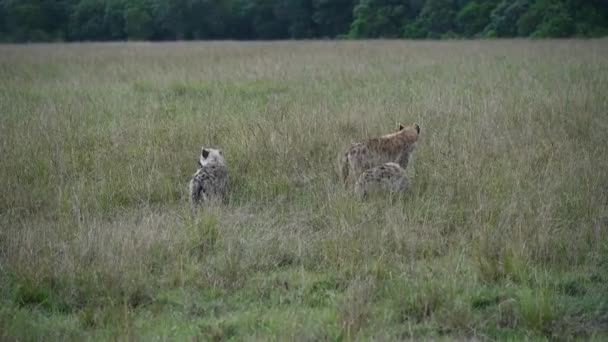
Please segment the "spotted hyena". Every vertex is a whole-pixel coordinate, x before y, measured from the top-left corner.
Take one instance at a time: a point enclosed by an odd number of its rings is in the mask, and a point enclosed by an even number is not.
[[[224,199],[227,191],[228,183],[228,172],[225,160],[221,150],[203,147],[200,156],[198,163],[198,169],[192,178],[189,185],[191,206],[195,208],[199,205],[211,200],[220,200]]]
[[[341,163],[342,179],[347,184],[355,182],[363,172],[374,167],[390,162],[400,165],[402,169],[406,169],[411,155],[416,145],[420,131],[420,127],[417,123],[407,127],[400,124],[399,131],[379,137],[368,139],[354,143],[345,152],[342,157]]]
[[[409,189],[409,182],[407,178],[405,170],[397,163],[389,162],[378,166],[374,167],[363,172],[358,179],[355,185],[355,192],[363,198],[365,198],[369,195],[375,193],[401,194],[405,192]]]

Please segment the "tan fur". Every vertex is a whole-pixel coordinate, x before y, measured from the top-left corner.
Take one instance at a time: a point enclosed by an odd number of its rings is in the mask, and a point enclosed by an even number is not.
[[[405,170],[409,162],[410,157],[414,149],[419,136],[420,128],[416,123],[414,125],[406,127],[400,126],[400,131],[384,135],[380,137],[368,139],[352,144],[342,156],[341,166],[341,170],[343,181],[347,184],[355,182],[363,172],[367,170],[385,163],[392,162],[398,164]]]
[[[374,167],[363,172],[355,184],[355,193],[364,198],[371,194],[376,193],[401,194],[407,191],[409,187],[409,183],[404,169],[399,165],[393,162],[389,162],[378,166]]]

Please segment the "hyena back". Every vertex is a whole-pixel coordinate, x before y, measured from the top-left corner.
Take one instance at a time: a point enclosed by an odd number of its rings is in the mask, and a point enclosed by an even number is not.
[[[198,164],[198,169],[192,178],[189,185],[190,201],[193,209],[199,205],[212,200],[223,200],[227,192],[228,184],[228,171],[222,151],[203,147],[201,153]]]

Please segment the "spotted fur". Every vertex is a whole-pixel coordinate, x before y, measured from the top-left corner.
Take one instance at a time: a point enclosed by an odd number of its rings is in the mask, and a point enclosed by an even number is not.
[[[224,200],[228,186],[228,171],[222,151],[221,150],[202,147],[201,154],[198,163],[198,169],[192,178],[189,185],[190,197],[190,201],[193,208],[212,200]]]
[[[363,172],[374,167],[390,162],[398,164],[405,170],[416,145],[420,131],[420,127],[417,123],[413,125],[405,127],[400,124],[399,131],[379,137],[368,139],[354,143],[350,146],[342,156],[341,167],[342,179],[347,184],[355,182]]]
[[[401,194],[405,192],[409,189],[409,182],[407,178],[405,170],[397,163],[390,162],[374,167],[363,172],[358,179],[355,185],[355,192],[365,199],[369,194],[376,193]]]

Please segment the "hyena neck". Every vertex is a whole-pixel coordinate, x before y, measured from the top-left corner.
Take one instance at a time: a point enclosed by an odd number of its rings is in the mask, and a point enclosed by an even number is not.
[[[369,140],[369,146],[374,149],[388,151],[399,152],[410,149],[412,145],[416,142],[417,137],[402,131],[395,133],[389,134],[378,138],[374,138]]]

